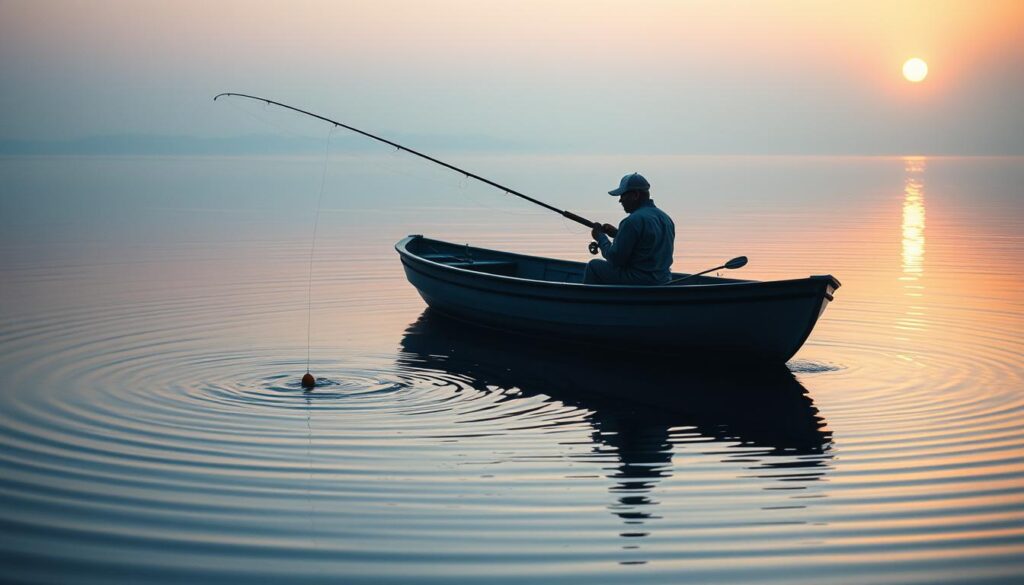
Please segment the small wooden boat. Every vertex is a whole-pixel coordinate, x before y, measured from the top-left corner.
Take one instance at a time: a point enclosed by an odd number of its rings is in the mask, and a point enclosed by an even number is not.
[[[805,342],[840,283],[830,275],[766,282],[697,276],[675,285],[654,286],[582,285],[585,263],[516,254],[461,245],[413,235],[395,244],[408,279],[429,306],[444,315],[477,325],[552,339],[568,340],[628,351],[644,351],[681,357],[737,358],[782,363],[790,359]]]

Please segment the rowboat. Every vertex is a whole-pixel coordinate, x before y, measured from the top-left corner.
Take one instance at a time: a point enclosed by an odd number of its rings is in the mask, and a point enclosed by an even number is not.
[[[480,326],[539,337],[681,357],[740,358],[754,361],[785,363],[802,347],[840,283],[831,275],[774,281],[753,281],[699,275],[672,286],[583,285],[584,263],[491,250],[412,235],[400,240],[395,246],[408,279],[431,308],[443,315]],[[673,279],[690,276],[679,272]]]

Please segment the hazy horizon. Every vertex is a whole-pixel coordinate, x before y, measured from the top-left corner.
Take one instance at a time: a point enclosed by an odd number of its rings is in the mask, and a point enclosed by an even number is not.
[[[324,155],[324,139],[266,134],[243,134],[232,136],[212,137],[148,134],[123,134],[119,135],[95,135],[66,140],[0,140],[0,156],[258,156]],[[411,135],[392,134],[387,137],[411,148],[449,155],[472,154],[488,154],[542,156],[601,156],[612,155],[635,156],[681,156],[740,157],[753,156],[776,157],[911,157],[940,158],[949,157],[1024,158],[1024,149],[1016,152],[990,152],[985,150],[956,152],[895,150],[874,152],[793,150],[764,152],[721,149],[694,149],[677,151],[637,150],[633,151],[559,148],[553,145],[541,147],[524,143],[515,143],[495,137],[479,136]],[[354,137],[346,139],[331,137],[330,155],[345,153],[367,153],[372,146],[365,138]]]
[[[251,93],[295,105],[373,132],[430,149],[549,153],[993,155],[1024,155],[1024,110],[1018,103],[1024,87],[1024,4],[1017,2],[863,2],[852,5],[822,2],[473,2],[219,3],[29,2],[2,0],[0,12],[0,153],[184,152],[290,151],[314,138],[321,145],[327,129],[252,105],[215,103],[211,97],[225,91]],[[901,76],[902,63],[910,57],[924,58],[931,68],[923,83],[910,83]],[[344,143],[340,130],[331,143]]]

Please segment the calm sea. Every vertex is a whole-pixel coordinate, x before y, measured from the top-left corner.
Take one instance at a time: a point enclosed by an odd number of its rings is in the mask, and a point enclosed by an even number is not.
[[[582,215],[616,224],[622,212],[607,192],[626,172],[641,171],[652,181],[654,198],[678,223],[675,270],[692,273],[744,254],[751,262],[734,276],[763,280],[833,274],[843,283],[808,342],[787,367],[773,372],[668,363],[629,354],[543,346],[516,338],[458,328],[429,313],[404,276],[392,245],[409,233],[525,253],[586,260],[587,229],[405,154],[374,154],[265,158],[4,158],[0,167],[0,580],[17,582],[644,583],[1011,583],[1024,575],[1024,281],[1024,158],[645,157],[450,156],[451,162]],[[629,400],[639,389],[672,398],[668,407]],[[309,393],[298,386],[308,360],[321,385]]]

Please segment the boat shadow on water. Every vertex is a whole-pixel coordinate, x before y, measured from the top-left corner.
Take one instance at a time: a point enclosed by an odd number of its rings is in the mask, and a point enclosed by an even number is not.
[[[533,397],[542,396],[588,412],[586,420],[593,427],[591,457],[615,455],[615,467],[606,476],[615,483],[609,489],[617,497],[610,510],[630,525],[643,524],[652,517],[652,492],[658,483],[673,475],[673,456],[709,455],[736,466],[739,476],[782,482],[810,482],[822,478],[830,467],[831,435],[804,387],[784,365],[749,367],[745,364],[673,361],[624,352],[604,351],[565,344],[558,345],[470,326],[427,309],[404,333],[398,358],[399,367],[454,374],[480,392],[518,390],[518,396]],[[648,534],[635,525],[621,534],[632,537]],[[793,490],[807,484],[788,483]]]

